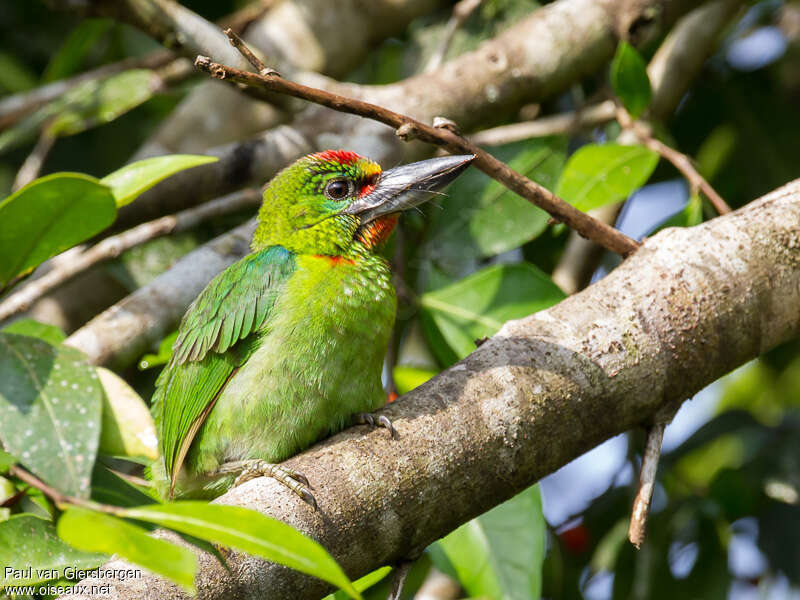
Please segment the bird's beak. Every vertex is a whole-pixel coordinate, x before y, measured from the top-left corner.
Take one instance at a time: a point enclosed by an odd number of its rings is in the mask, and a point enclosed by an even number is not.
[[[475,155],[457,155],[430,159],[400,166],[381,173],[374,189],[370,192],[351,203],[342,213],[360,216],[362,225],[370,222],[383,215],[403,211],[423,203],[458,177],[470,164],[474,159]]]

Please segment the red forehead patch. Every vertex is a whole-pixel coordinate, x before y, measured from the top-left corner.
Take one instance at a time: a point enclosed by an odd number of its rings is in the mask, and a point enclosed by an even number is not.
[[[333,161],[343,165],[349,165],[361,159],[362,157],[355,153],[350,151],[340,150],[328,150],[312,154],[311,158],[323,161]]]

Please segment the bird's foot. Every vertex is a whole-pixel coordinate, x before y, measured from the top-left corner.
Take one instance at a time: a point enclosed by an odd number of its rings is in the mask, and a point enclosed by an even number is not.
[[[397,433],[388,417],[384,415],[376,415],[369,413],[362,412],[353,414],[353,425],[368,425],[373,428],[378,427],[382,427],[388,429],[392,438],[397,438]]]
[[[242,461],[240,473],[234,482],[234,488],[245,482],[258,477],[271,477],[285,486],[299,496],[316,510],[318,510],[317,502],[310,490],[311,487],[307,478],[299,472],[284,466],[267,462],[263,460],[256,459],[252,460]]]

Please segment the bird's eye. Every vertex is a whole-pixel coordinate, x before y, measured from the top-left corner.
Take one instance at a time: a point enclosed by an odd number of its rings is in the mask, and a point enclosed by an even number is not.
[[[341,200],[352,194],[353,190],[353,182],[347,179],[336,179],[327,183],[324,192],[327,197],[332,200]]]

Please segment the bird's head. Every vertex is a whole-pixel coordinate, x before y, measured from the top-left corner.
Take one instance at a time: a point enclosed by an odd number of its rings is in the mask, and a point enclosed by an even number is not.
[[[266,188],[252,245],[255,251],[272,245],[281,245],[297,253],[337,256],[372,251],[388,238],[394,228],[400,212],[423,203],[452,181],[468,167],[474,156],[446,156],[404,165],[385,171],[375,162],[348,151],[330,150],[303,157],[277,174]]]

